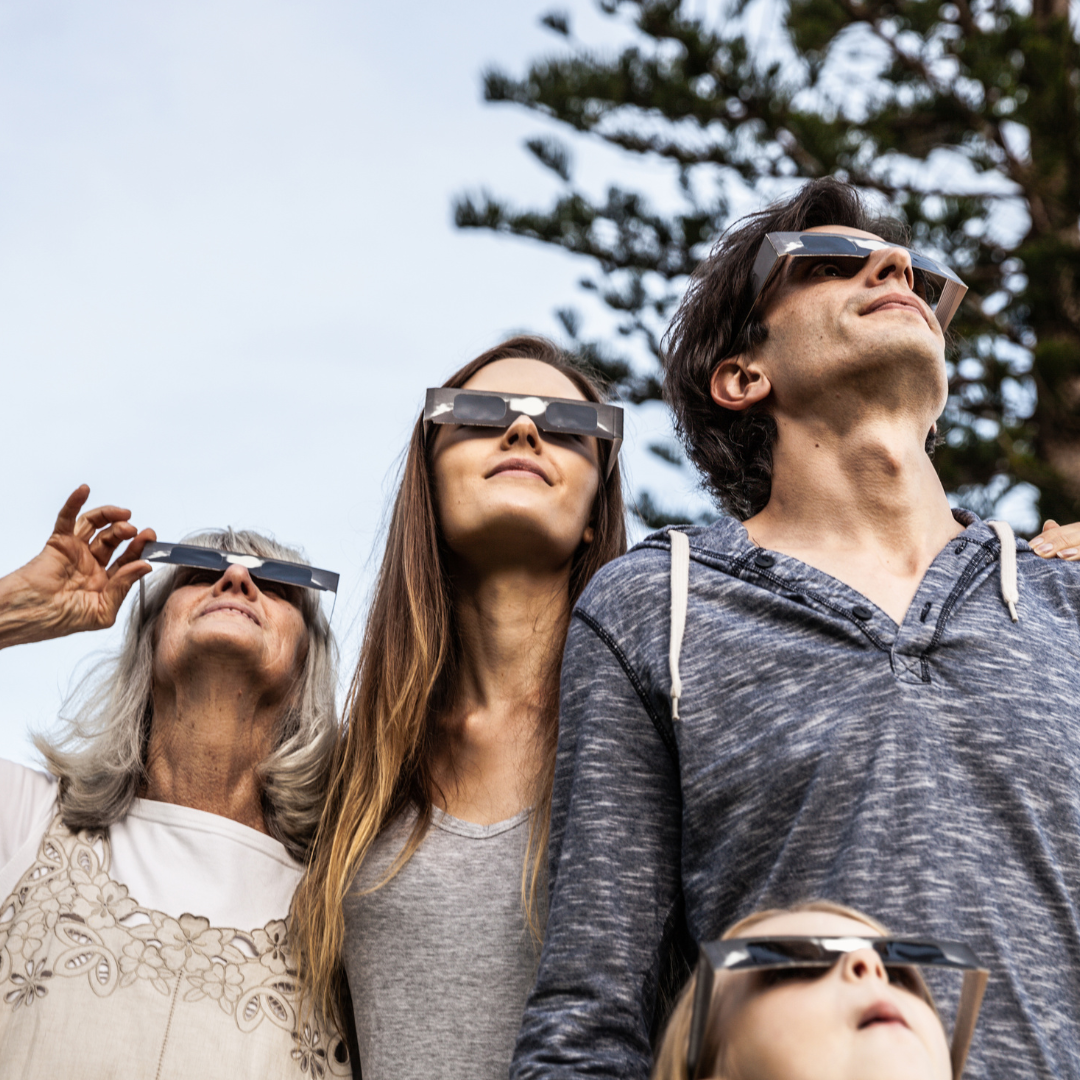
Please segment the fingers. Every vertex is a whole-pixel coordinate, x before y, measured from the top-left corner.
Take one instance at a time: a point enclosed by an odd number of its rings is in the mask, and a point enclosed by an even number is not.
[[[109,571],[111,577],[118,571],[139,560],[146,544],[157,539],[154,529],[147,528],[139,532],[113,564]],[[133,580],[151,571],[152,567],[150,563],[141,563],[142,569]]]
[[[1061,526],[1051,519],[1044,522],[1043,531],[1030,542],[1036,553],[1045,558],[1057,557],[1068,560],[1080,559],[1080,522]]]
[[[89,495],[90,489],[88,485],[82,484],[68,497],[57,518],[54,528],[54,533],[61,535],[73,535],[77,517],[79,512]]]
[[[110,598],[110,604],[115,616],[131,586],[151,572],[153,568],[149,562],[141,561],[134,561],[110,572],[111,576],[109,582],[103,591]]]
[[[137,555],[148,542],[156,538],[152,530],[144,530],[129,546],[109,571],[109,583],[104,590],[114,619],[132,585],[153,570],[151,563],[137,559]]]
[[[134,537],[108,571],[109,582],[104,591],[114,620],[128,592],[134,583],[151,572],[153,568],[150,563],[139,558],[146,544],[157,539],[155,530],[147,528],[141,531]]]
[[[115,550],[122,542],[135,536],[137,531],[134,525],[126,521],[113,523],[98,533],[90,543],[90,549],[94,557],[101,566],[107,566]]]
[[[74,534],[77,538],[88,541],[96,531],[114,523],[125,521],[130,518],[130,510],[108,505],[92,509],[79,517],[75,523]]]

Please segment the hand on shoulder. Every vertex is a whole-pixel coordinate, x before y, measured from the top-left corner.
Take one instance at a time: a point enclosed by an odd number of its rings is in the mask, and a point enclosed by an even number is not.
[[[1043,558],[1059,558],[1069,561],[1080,559],[1080,523],[1074,523],[1063,526],[1049,518],[1043,525],[1041,533],[1032,539],[1030,543],[1034,551]]]

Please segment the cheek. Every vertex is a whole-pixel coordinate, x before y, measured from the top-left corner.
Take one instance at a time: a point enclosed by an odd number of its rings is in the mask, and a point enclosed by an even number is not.
[[[582,528],[590,521],[599,492],[600,480],[598,465],[581,455],[576,455],[564,471],[568,481],[567,489],[570,501],[573,505],[573,511]]]
[[[726,1036],[720,1060],[724,1080],[785,1080],[831,1075],[828,1067],[822,1072],[821,1065],[830,1062],[837,1066],[844,1058],[842,1043],[843,1028],[811,986],[758,994],[723,1025]]]
[[[182,636],[180,632],[181,615],[179,602],[174,593],[167,602],[154,628],[153,659],[155,671],[161,665],[171,665],[181,651]]]
[[[282,601],[282,609],[278,614],[280,667],[288,669],[291,673],[300,672],[306,659],[307,633],[302,613],[290,604]]]
[[[470,481],[476,481],[481,475],[481,450],[478,446],[479,440],[466,440],[449,444],[434,457],[432,464],[432,476],[437,515],[444,531],[454,533],[454,523],[475,499],[475,493],[470,496]]]
[[[952,1073],[949,1043],[941,1022],[927,1003],[918,998],[915,1008],[909,1010],[908,1014],[913,1028],[926,1048],[934,1067],[932,1075],[937,1080],[951,1080]]]

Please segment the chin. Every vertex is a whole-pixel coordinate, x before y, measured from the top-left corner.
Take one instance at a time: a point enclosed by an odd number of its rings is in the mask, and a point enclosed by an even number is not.
[[[486,517],[471,528],[446,537],[448,547],[456,554],[479,566],[491,565],[493,555],[503,564],[517,562],[534,566],[545,563],[560,564],[570,560],[579,545],[571,538],[561,535],[551,529],[551,515],[536,511],[530,507],[528,512],[515,508],[507,508],[504,512]]]

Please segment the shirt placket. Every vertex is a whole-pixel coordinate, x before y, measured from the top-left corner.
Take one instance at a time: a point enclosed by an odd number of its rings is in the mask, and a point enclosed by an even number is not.
[[[899,682],[924,685],[932,683],[932,656],[944,633],[948,619],[955,616],[957,606],[979,578],[983,569],[992,561],[992,556],[982,544],[960,537],[950,542],[939,554],[928,569],[896,634],[890,654],[894,674]]]

